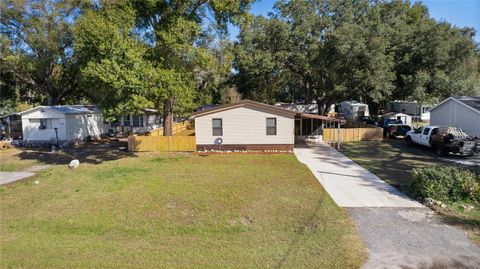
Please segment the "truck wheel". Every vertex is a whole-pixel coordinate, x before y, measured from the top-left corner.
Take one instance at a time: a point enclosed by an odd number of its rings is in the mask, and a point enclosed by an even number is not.
[[[406,138],[406,142],[408,146],[412,147],[413,146],[413,142],[410,136],[407,136]]]

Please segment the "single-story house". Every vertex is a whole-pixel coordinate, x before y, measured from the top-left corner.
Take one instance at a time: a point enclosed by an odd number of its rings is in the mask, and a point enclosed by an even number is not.
[[[471,136],[476,137],[480,137],[480,96],[456,96],[454,97],[450,97],[445,100],[430,110],[430,120],[432,125],[445,125],[458,127],[462,129]]]
[[[56,106],[40,106],[24,111],[20,113],[22,121],[23,139],[26,142],[41,143],[54,143],[58,142],[62,143],[67,141],[70,142],[97,138],[104,134],[104,127],[103,116],[101,112],[96,106],[82,105],[60,105]]]
[[[405,124],[412,126],[412,116],[409,115],[404,113],[389,112],[384,114],[381,117],[385,119],[398,119],[402,121]]]
[[[195,125],[196,147],[198,151],[213,150],[293,150],[296,137],[303,138],[316,135],[321,135],[322,128],[325,126],[325,121],[343,121],[341,120],[319,115],[307,114],[249,100],[244,100],[237,103],[217,106],[213,108],[196,112],[191,116],[195,121]]]
[[[118,121],[111,123],[108,128],[116,129],[116,131],[121,132],[146,133],[144,132],[150,131],[154,129],[162,127],[161,120],[161,116],[158,111],[159,110],[149,108],[141,109],[141,113],[137,114],[132,114],[126,115],[119,117]]]

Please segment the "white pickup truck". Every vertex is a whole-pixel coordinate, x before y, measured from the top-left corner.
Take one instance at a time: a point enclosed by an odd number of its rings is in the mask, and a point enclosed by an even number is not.
[[[466,156],[472,156],[476,153],[480,152],[480,141],[467,135],[464,131],[457,127],[441,126],[424,126],[417,129],[413,130],[407,132],[405,137],[407,144],[411,146],[417,144],[433,148],[438,155],[445,156],[450,153],[463,155]]]
[[[419,145],[423,145],[428,147],[432,147],[431,138],[431,136],[433,131],[438,129],[438,126],[424,126],[418,128],[414,130],[408,131],[405,138],[407,142],[408,145],[419,144]]]

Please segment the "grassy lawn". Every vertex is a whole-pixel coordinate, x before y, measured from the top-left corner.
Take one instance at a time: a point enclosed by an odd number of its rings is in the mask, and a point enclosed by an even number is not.
[[[343,153],[356,162],[381,178],[388,183],[402,190],[411,182],[413,169],[423,167],[435,165],[453,165],[453,162],[448,162],[441,158],[437,157],[433,151],[427,148],[419,146],[411,147],[406,146],[405,142],[401,140],[387,140],[383,142],[354,142],[344,144],[345,148]],[[437,208],[437,210],[446,222],[459,226],[464,229],[472,240],[480,245],[480,205],[475,205],[474,209],[467,212],[463,209],[462,204],[452,204],[444,208]],[[462,158],[452,156],[451,158]]]
[[[364,245],[346,211],[336,205],[306,167],[298,162],[293,155],[212,155],[208,156],[140,154],[101,162],[82,163],[77,170],[69,170],[64,164],[44,171],[29,180],[0,187],[1,211],[1,252],[0,267],[43,268],[296,268],[359,268],[366,256]]]
[[[7,172],[20,171],[32,166],[35,165],[41,164],[39,161],[35,160],[25,160],[21,161],[18,157],[18,156],[22,151],[15,148],[11,148],[6,150],[0,151],[0,171]]]

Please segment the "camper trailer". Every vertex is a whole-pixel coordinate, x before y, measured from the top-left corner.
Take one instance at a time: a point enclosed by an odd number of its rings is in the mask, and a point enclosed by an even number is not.
[[[340,113],[347,119],[355,120],[360,119],[364,117],[370,116],[369,113],[368,105],[366,104],[360,103],[356,101],[344,101],[339,104],[339,113]]]

